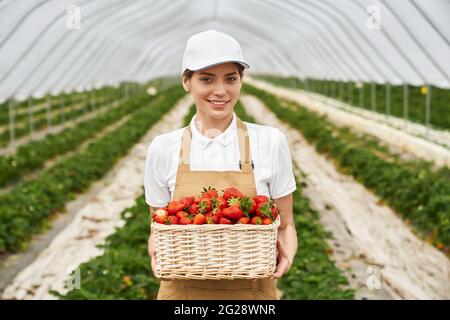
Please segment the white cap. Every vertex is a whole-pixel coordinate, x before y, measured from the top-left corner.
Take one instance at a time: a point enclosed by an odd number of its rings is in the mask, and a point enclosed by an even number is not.
[[[213,30],[209,30],[194,35],[189,38],[184,52],[182,69],[182,73],[187,69],[192,71],[196,71],[210,67],[221,63],[232,62],[238,63],[247,68],[251,68],[244,60],[241,46],[234,38],[224,33]]]

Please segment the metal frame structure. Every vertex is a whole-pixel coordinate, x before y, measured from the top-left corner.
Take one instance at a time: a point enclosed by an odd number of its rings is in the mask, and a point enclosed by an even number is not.
[[[450,31],[449,24],[450,0],[342,0],[338,2],[331,0],[257,0],[242,1],[236,0],[177,0],[168,2],[163,0],[134,0],[122,1],[112,0],[3,0],[0,4],[0,102],[11,98],[21,100],[30,96],[39,97],[49,93],[54,95],[118,84],[123,81],[144,82],[161,75],[180,75],[181,56],[188,37],[194,33],[213,28],[229,33],[239,40],[244,48],[244,54],[252,67],[250,72],[271,73],[294,77],[339,81],[368,82],[393,85],[423,85],[450,88],[450,69],[447,61],[450,56]],[[66,25],[68,4],[79,6],[81,10],[81,30],[70,30]],[[369,5],[380,9],[381,24],[379,30],[372,30],[366,26]],[[337,94],[334,85],[327,88]]]

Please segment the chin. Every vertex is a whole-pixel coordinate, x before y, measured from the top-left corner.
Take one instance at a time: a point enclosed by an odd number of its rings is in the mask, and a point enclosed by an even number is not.
[[[217,119],[222,119],[232,114],[232,111],[228,110],[212,110],[207,113],[211,116],[210,117]]]

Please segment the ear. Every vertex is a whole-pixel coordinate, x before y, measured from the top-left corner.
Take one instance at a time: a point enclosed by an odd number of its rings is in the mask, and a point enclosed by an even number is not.
[[[190,78],[186,77],[183,77],[182,82],[183,87],[186,92],[189,92],[190,90],[190,86],[191,86],[190,82]]]

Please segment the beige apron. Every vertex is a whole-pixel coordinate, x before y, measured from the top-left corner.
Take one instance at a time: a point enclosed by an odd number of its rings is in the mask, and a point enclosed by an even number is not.
[[[186,196],[193,195],[198,196],[204,187],[212,186],[219,190],[232,186],[236,187],[248,196],[252,197],[257,194],[250,153],[249,139],[246,125],[237,117],[237,130],[240,154],[240,163],[241,171],[190,171],[189,161],[190,157],[191,130],[189,125],[184,131],[180,151],[180,162],[178,168],[173,200],[178,200]],[[277,279],[245,280],[238,280],[175,280],[169,281],[161,280],[157,300],[164,300],[235,300],[244,299],[251,300],[272,300],[279,299],[276,287]]]

